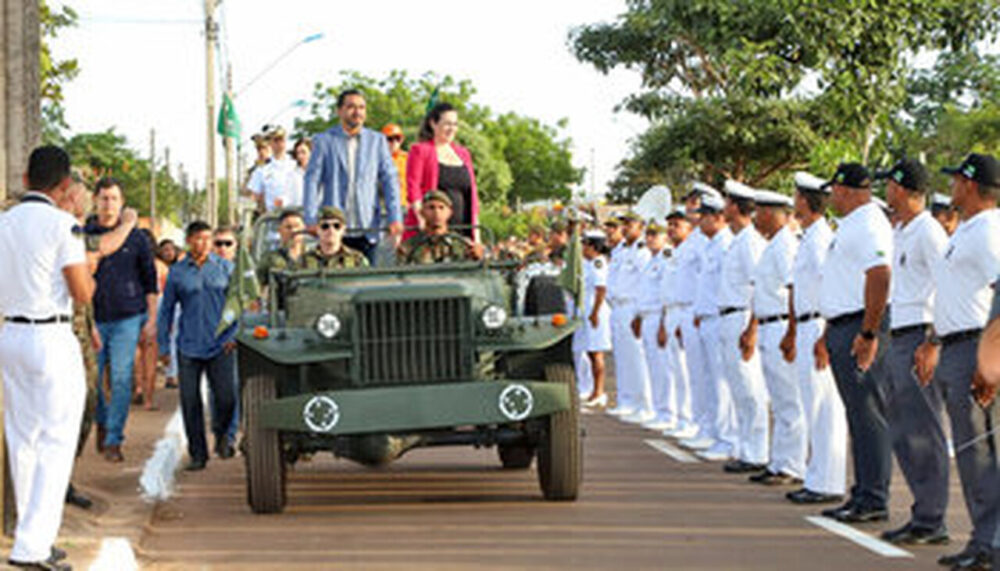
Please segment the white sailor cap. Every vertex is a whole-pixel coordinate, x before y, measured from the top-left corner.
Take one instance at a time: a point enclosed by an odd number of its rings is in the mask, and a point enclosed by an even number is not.
[[[701,206],[697,211],[704,214],[707,213],[715,214],[720,212],[724,209],[725,205],[724,201],[720,194],[716,193],[702,195]]]
[[[710,194],[719,194],[715,188],[705,183],[698,181],[691,182],[691,189],[683,198],[686,200],[694,195],[703,196]]]
[[[826,181],[821,178],[804,171],[797,171],[794,176],[794,182],[797,189],[809,192],[818,192],[826,194],[830,194],[830,187],[825,185]]]
[[[724,191],[729,197],[736,199],[741,199],[751,201],[755,201],[756,190],[745,184],[732,180],[725,180]]]
[[[686,209],[682,206],[678,206],[673,208],[670,213],[666,216],[666,220],[670,221],[669,220],[677,218],[686,218]]]
[[[934,192],[931,198],[931,205],[932,209],[946,209],[951,207],[951,197],[942,193]]]
[[[606,238],[606,234],[599,230],[595,230],[586,230],[583,234],[582,238],[585,240],[598,241],[604,241]]]
[[[768,190],[757,190],[755,194],[755,201],[758,206],[766,206],[793,207],[793,202],[791,197],[780,193]]]

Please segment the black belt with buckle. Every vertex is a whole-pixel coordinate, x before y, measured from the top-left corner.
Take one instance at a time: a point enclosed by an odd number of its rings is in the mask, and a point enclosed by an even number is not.
[[[927,332],[928,324],[924,323],[896,328],[890,330],[890,336],[894,338],[916,332]]]
[[[744,307],[725,307],[720,310],[719,313],[720,316],[726,316],[730,314],[743,311],[747,309]]]
[[[762,318],[758,318],[758,323],[761,325],[770,323],[778,321],[783,321],[788,319],[789,315],[787,314],[782,314],[778,315],[775,315]]]
[[[819,312],[810,312],[812,313],[803,314],[796,317],[796,321],[799,323],[802,323],[810,321],[814,319],[822,318],[822,314]]]
[[[837,326],[853,320],[859,319],[863,319],[864,315],[864,311],[863,310],[859,311],[846,314],[842,314],[835,317],[827,320],[828,324],[832,326]]]
[[[5,317],[6,322],[22,324],[42,325],[43,324],[68,323],[72,322],[72,316],[66,315],[55,315],[50,317],[34,319],[22,316],[17,316]]]
[[[941,336],[941,342],[943,346],[949,345],[964,341],[978,338],[982,331],[981,327],[980,328],[972,329],[960,331]]]

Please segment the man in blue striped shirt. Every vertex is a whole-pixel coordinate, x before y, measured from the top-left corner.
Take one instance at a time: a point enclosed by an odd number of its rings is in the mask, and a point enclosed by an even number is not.
[[[185,259],[173,265],[168,276],[160,306],[158,334],[161,362],[169,358],[169,337],[175,306],[179,304],[182,310],[178,326],[178,361],[181,404],[190,460],[186,470],[203,470],[208,460],[203,405],[199,388],[202,375],[206,374],[216,409],[212,419],[212,430],[215,436],[215,451],[222,458],[230,458],[235,453],[226,433],[235,408],[235,388],[232,380],[235,373],[235,324],[217,336],[216,331],[220,323],[233,264],[211,252],[213,234],[211,227],[206,222],[194,221],[187,227],[186,236],[189,252]]]

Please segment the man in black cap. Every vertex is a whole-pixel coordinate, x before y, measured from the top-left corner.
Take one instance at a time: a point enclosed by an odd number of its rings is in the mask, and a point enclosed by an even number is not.
[[[1000,189],[1000,163],[990,155],[970,154],[959,167],[942,170],[952,176],[953,205],[960,211],[963,221],[947,244],[944,255],[934,266],[935,297],[933,331],[928,341],[920,346],[915,357],[917,376],[925,383],[932,381],[941,387],[951,424],[956,463],[973,529],[969,543],[961,552],[940,558],[939,563],[958,569],[985,569],[989,567],[993,540],[1000,516],[1000,488],[997,484],[998,462],[997,450],[1000,440],[994,432],[998,418],[994,387],[988,387],[976,370],[976,349],[979,337],[988,320],[994,285],[1000,270],[1000,214],[996,207]]]
[[[878,205],[872,201],[870,175],[867,168],[857,163],[842,163],[826,186],[832,187],[832,205],[842,216],[822,270],[821,293],[821,311],[827,322],[825,333],[817,343],[826,347],[838,389],[846,409],[854,463],[854,482],[849,499],[844,505],[824,511],[823,515],[845,522],[883,521],[888,519],[887,506],[892,467],[890,441],[884,406],[885,369],[883,356],[888,345],[884,316],[889,292],[893,242],[891,226]]]
[[[943,399],[939,385],[931,383],[920,384],[914,372],[914,351],[926,338],[933,316],[934,287],[931,268],[943,254],[948,239],[946,233],[925,208],[929,177],[923,165],[915,159],[902,159],[889,170],[877,174],[875,178],[887,180],[886,198],[899,221],[894,237],[890,315],[891,346],[887,358],[889,381],[886,386],[886,410],[894,453],[914,498],[910,520],[902,527],[882,533],[883,539],[896,544],[940,544],[949,541],[944,519],[947,506],[949,462],[945,435],[942,424]]]

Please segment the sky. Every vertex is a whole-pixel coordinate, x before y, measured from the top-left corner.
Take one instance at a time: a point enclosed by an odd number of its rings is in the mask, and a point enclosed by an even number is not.
[[[589,170],[580,190],[602,194],[618,162],[627,154],[628,142],[645,128],[645,121],[627,113],[614,113],[614,106],[640,87],[639,73],[623,70],[603,75],[572,57],[567,41],[569,30],[578,25],[612,20],[625,9],[624,0],[575,0],[571,1],[513,0],[502,2],[371,0],[351,3],[327,0],[225,0],[217,11],[223,45],[220,61],[231,63],[237,108],[247,136],[270,119],[291,128],[295,116],[306,112],[291,105],[298,99],[310,101],[315,83],[339,84],[341,70],[357,70],[372,77],[385,77],[391,69],[404,69],[414,77],[430,71],[472,81],[478,92],[474,100],[499,112],[512,111],[554,125],[561,117],[569,120],[564,134],[573,140],[574,165]],[[80,14],[79,26],[64,31],[52,44],[55,58],[78,58],[81,74],[65,87],[67,118],[72,133],[100,131],[112,127],[127,137],[130,146],[148,156],[151,129],[155,129],[159,160],[163,160],[163,149],[169,147],[173,173],[179,163],[202,186],[206,169],[206,86],[203,0],[71,0],[67,3]],[[241,94],[241,88],[289,49],[295,50]],[[217,177],[225,176],[221,141],[217,141]],[[301,43],[312,34],[324,34],[321,40]],[[219,72],[217,94],[223,80]]]

